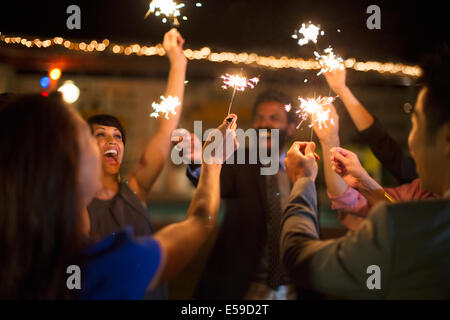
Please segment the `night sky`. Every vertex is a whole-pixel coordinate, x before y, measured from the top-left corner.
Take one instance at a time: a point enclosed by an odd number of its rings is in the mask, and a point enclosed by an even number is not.
[[[181,22],[180,30],[187,40],[186,47],[197,48],[208,46],[217,51],[228,50],[237,52],[246,51],[254,51],[261,54],[266,54],[311,57],[311,46],[299,47],[290,36],[303,22],[311,21],[322,26],[326,33],[318,44],[322,49],[330,45],[342,56],[351,56],[366,60],[393,61],[413,63],[418,62],[423,53],[431,50],[449,40],[450,23],[443,3],[434,1],[421,2],[399,1],[354,1],[342,0],[338,1],[242,0],[203,0],[201,9],[194,6],[197,1],[185,1],[187,5],[182,11],[190,20]],[[71,39],[87,40],[108,38],[117,42],[135,42],[152,44],[161,41],[162,36],[169,26],[162,23],[160,18],[152,16],[145,20],[143,18],[148,8],[148,0],[111,0],[71,1],[59,0],[55,1],[2,1],[0,15],[0,32],[7,34],[46,37],[62,36]],[[81,7],[82,30],[67,30],[66,25],[66,7],[74,3]],[[381,30],[369,30],[366,26],[366,21],[369,16],[365,11],[370,4],[378,4],[381,9]]]

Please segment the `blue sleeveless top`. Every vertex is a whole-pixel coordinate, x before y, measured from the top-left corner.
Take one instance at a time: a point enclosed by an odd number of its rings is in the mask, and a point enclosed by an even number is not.
[[[147,287],[151,282],[155,275],[161,263],[162,257],[162,250],[158,242],[151,237],[133,239],[133,229],[130,226],[123,231],[111,234],[99,242],[87,248],[84,252],[85,259],[85,264],[82,270],[82,287],[79,295],[79,299],[97,299],[101,300],[105,299],[142,299],[146,292]]]

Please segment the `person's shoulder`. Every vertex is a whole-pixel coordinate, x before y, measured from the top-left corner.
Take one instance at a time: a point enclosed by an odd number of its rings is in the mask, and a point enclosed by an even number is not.
[[[157,241],[152,238],[142,238],[135,239],[133,236],[132,228],[128,228],[122,231],[112,234],[87,248],[84,252],[85,262],[85,289],[84,294],[86,298],[116,298],[117,296],[134,299],[142,298],[145,293],[147,287],[157,272],[162,260],[162,249]]]
[[[87,261],[112,258],[117,257],[119,254],[128,255],[139,252],[148,252],[159,253],[161,250],[159,243],[154,239],[149,237],[143,238],[135,238],[134,236],[132,227],[128,227],[120,231],[113,233],[104,238],[100,241],[88,247],[84,252]]]
[[[391,203],[382,203],[374,206],[369,216],[373,221],[387,223],[391,222],[391,227],[406,229],[411,228],[425,227],[425,225],[434,224],[450,223],[450,199],[427,199],[423,200]]]
[[[410,213],[433,214],[446,213],[450,213],[450,199],[424,199],[422,200],[411,201],[405,202],[398,202],[386,205],[388,212],[393,215],[401,215],[405,213]]]

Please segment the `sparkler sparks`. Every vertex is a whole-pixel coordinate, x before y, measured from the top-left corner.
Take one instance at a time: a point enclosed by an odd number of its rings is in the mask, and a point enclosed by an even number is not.
[[[324,31],[320,30],[320,27],[310,23],[306,26],[304,22],[300,29],[293,34],[291,38],[298,39],[298,46],[302,46],[306,44],[310,41],[316,44],[317,42],[317,37],[320,35],[324,35]],[[299,35],[303,37],[299,39]]]
[[[168,19],[172,19],[173,26],[179,26],[178,18],[181,14],[180,10],[186,5],[183,3],[178,3],[172,0],[152,0],[149,5],[149,9],[146,14],[144,18],[147,18],[152,12],[157,16],[164,16],[162,20],[165,24]],[[197,2],[195,7],[200,7],[203,5],[199,2]],[[183,16],[182,19],[187,20],[187,16]]]
[[[248,79],[239,75],[234,75],[226,74],[221,76],[222,80],[223,78],[223,83],[222,88],[225,89],[232,87],[239,91],[244,91],[247,87],[254,88],[254,86],[258,84],[259,80],[258,76],[250,79]]]
[[[165,118],[169,120],[169,113],[176,114],[176,106],[177,108],[181,104],[177,96],[173,97],[169,95],[167,98],[163,96],[161,96],[161,102],[159,103],[153,102],[152,105],[154,112],[150,114],[150,117],[158,118],[160,113],[161,113],[165,114]]]
[[[319,75],[323,73],[339,69],[343,70],[344,68],[343,60],[341,57],[335,56],[335,55],[332,48],[328,46],[328,48],[324,50],[325,55],[320,55],[319,53],[315,51],[314,54],[315,56],[322,68],[321,69],[317,75]]]
[[[248,87],[253,88],[257,85],[259,81],[259,77],[253,77],[255,78],[248,79],[239,75],[234,75],[226,74],[221,76],[222,80],[223,78],[223,83],[222,88],[225,89],[230,88],[234,88],[232,97],[230,103],[229,107],[228,114],[230,114],[232,105],[236,91],[236,90],[243,91]]]
[[[301,101],[300,106],[296,113],[299,114],[300,122],[297,127],[297,130],[305,120],[310,116],[311,118],[311,124],[308,126],[312,128],[315,123],[321,130],[323,127],[327,128],[327,123],[334,125],[334,121],[333,118],[330,118],[330,109],[325,109],[324,107],[329,104],[333,102],[337,97],[320,97],[316,98],[308,98],[304,99],[300,97],[298,99]]]

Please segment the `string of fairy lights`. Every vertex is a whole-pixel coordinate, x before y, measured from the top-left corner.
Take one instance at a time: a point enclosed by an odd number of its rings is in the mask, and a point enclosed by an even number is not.
[[[76,42],[60,37],[42,40],[38,38],[29,39],[18,36],[12,36],[0,35],[0,41],[8,45],[22,45],[28,48],[47,48],[57,46],[70,50],[88,53],[108,53],[116,55],[123,55],[128,56],[132,55],[143,56],[165,56],[165,51],[161,43],[155,45],[125,44],[111,43],[109,39],[105,39],[101,41],[93,40],[89,42]],[[205,60],[216,63],[220,63],[229,62],[235,64],[255,65],[268,68],[281,69],[320,70],[322,67],[318,60],[311,59],[296,58],[284,56],[279,57],[271,56],[264,56],[253,53],[242,52],[238,53],[234,52],[214,52],[208,47],[204,47],[198,50],[185,49],[184,53],[187,59],[192,60]],[[354,58],[349,58],[342,61],[346,69],[347,68],[363,72],[374,71],[379,73],[419,77],[422,72],[421,68],[416,65],[408,65],[400,63],[372,61],[358,61]]]

